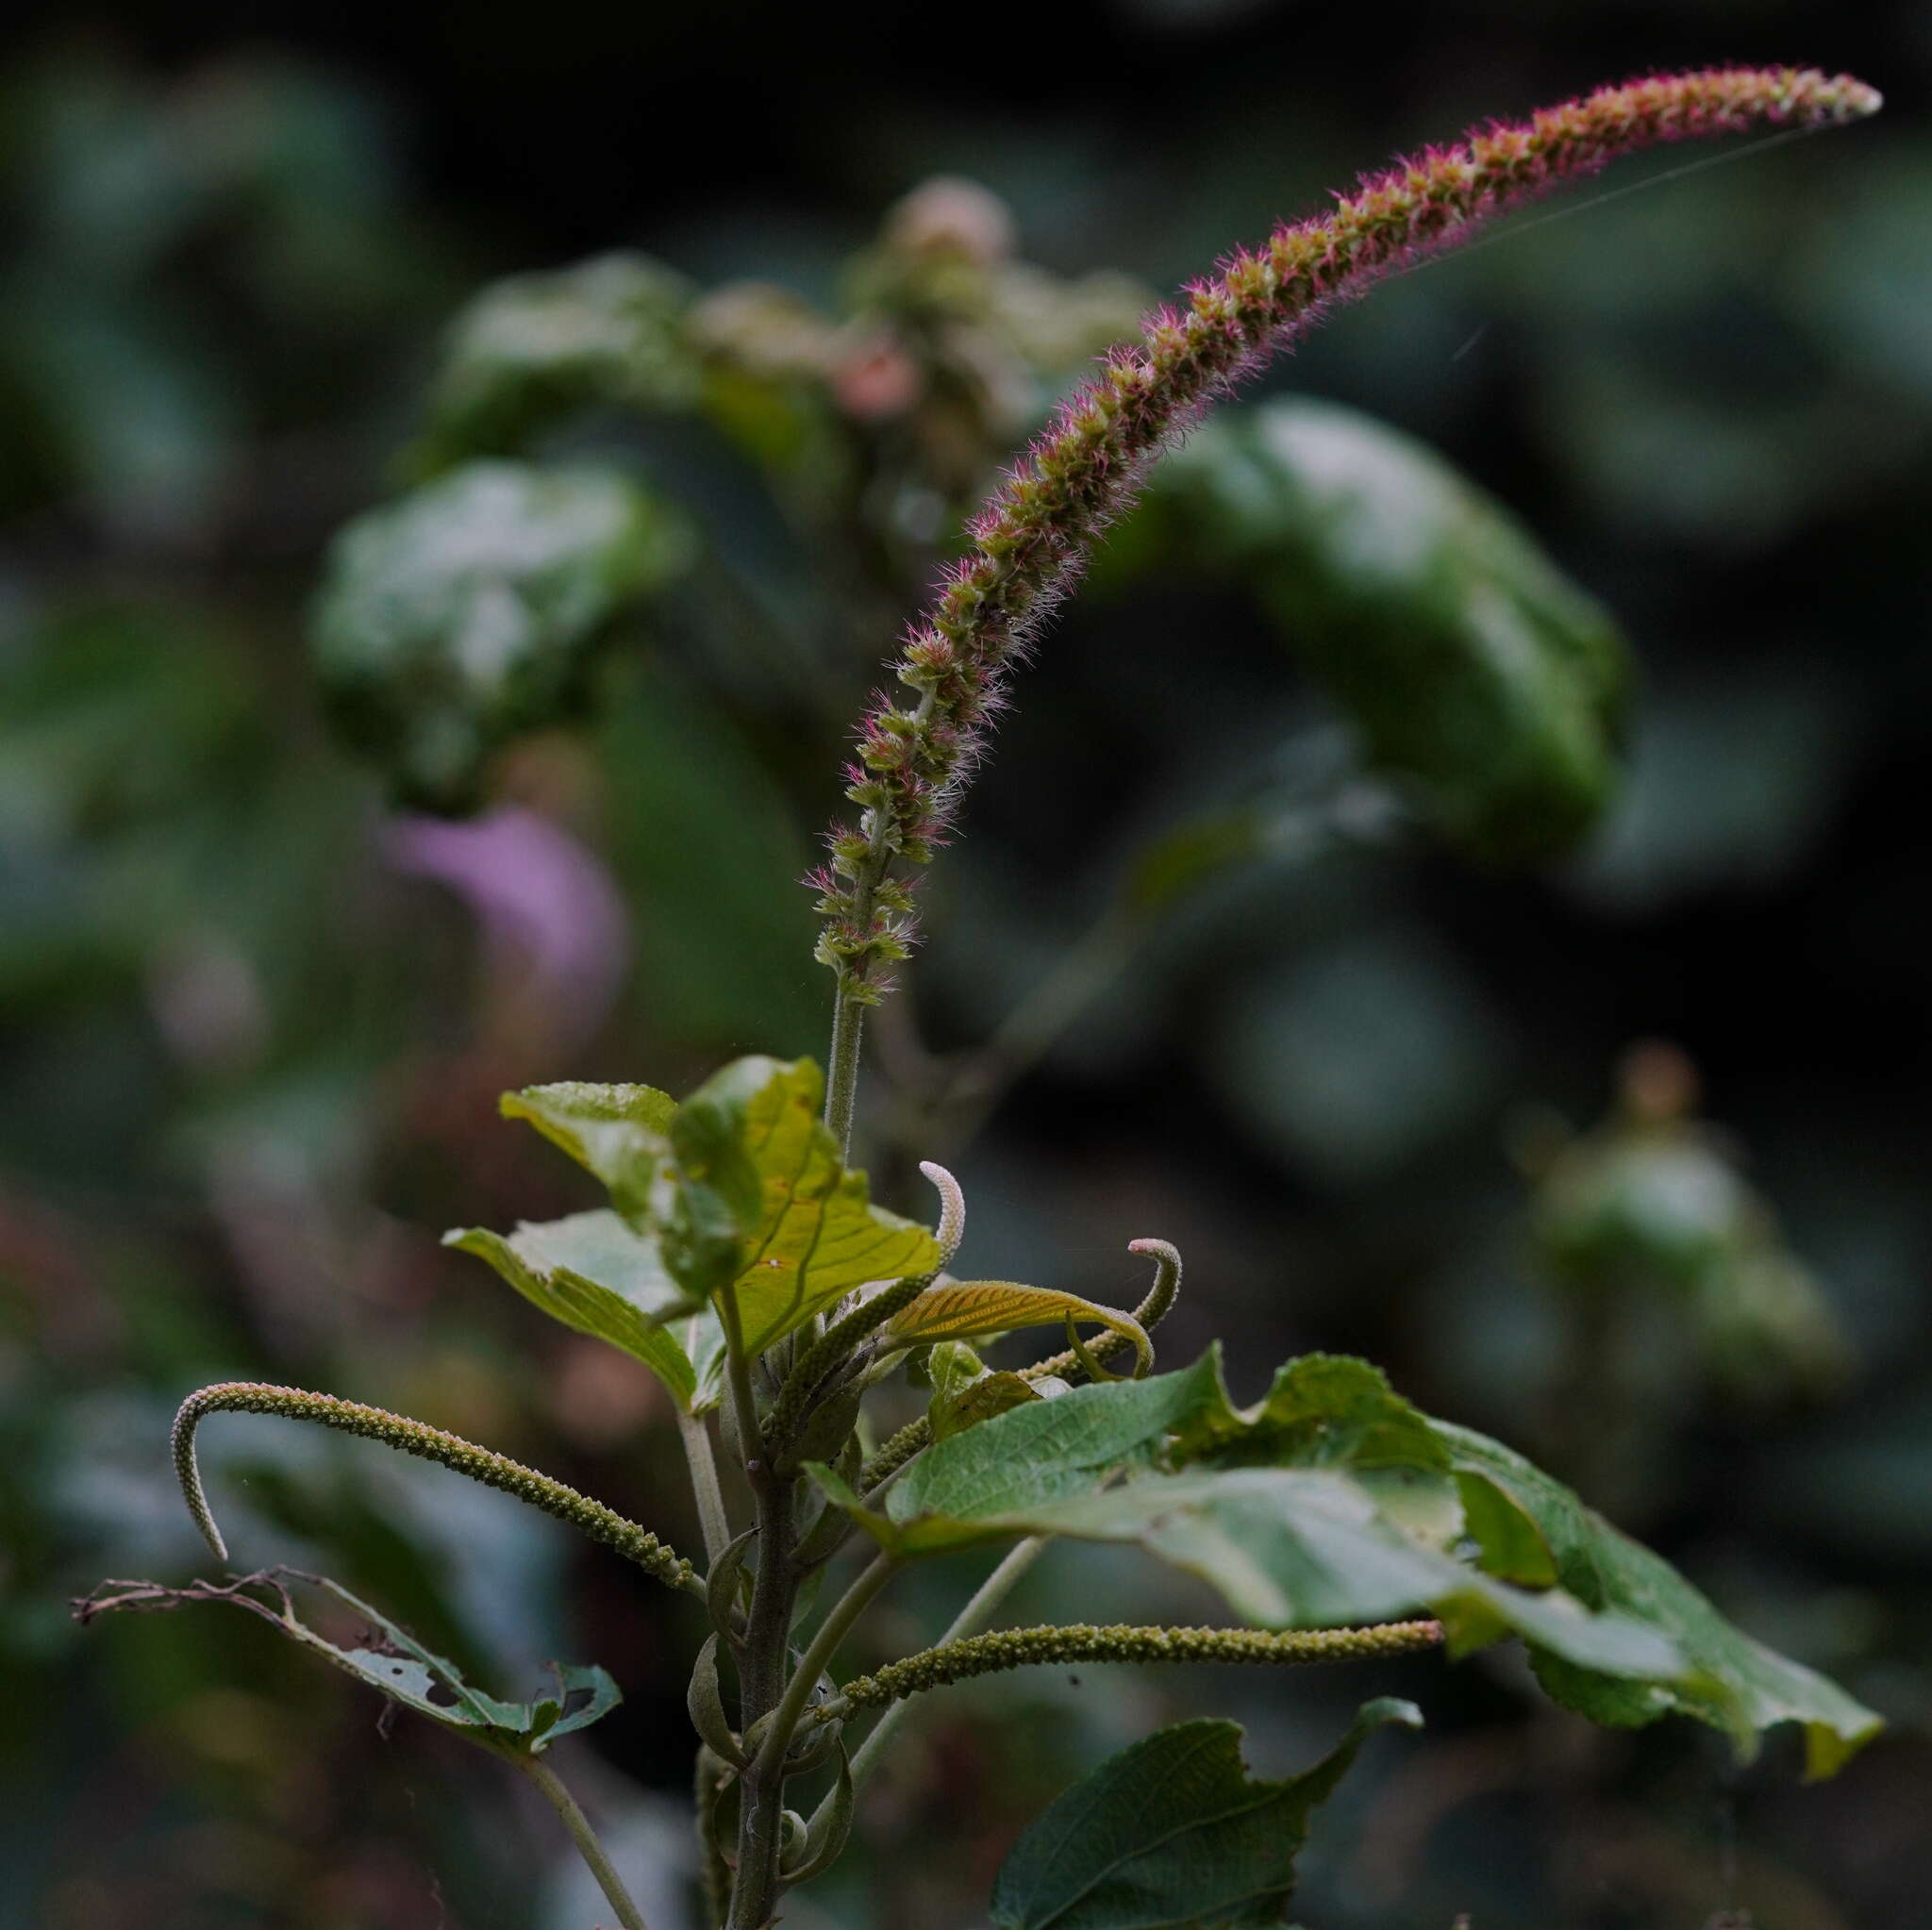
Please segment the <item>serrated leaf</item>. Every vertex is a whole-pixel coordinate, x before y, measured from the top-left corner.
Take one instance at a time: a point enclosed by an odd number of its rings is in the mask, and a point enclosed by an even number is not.
[[[1436,1429],[1464,1479],[1486,1485],[1537,1525],[1558,1582],[1591,1608],[1622,1613],[1667,1635],[1686,1657],[1689,1667],[1674,1678],[1635,1682],[1604,1678],[1562,1655],[1536,1655],[1538,1676],[1555,1700],[1599,1722],[1623,1727],[1645,1724],[1671,1711],[1685,1713],[1732,1733],[1742,1754],[1753,1749],[1758,1732],[1790,1721],[1805,1728],[1807,1779],[1829,1776],[1883,1726],[1879,1718],[1827,1679],[1765,1647],[1724,1620],[1704,1595],[1662,1558],[1632,1540],[1587,1507],[1574,1493],[1500,1443],[1464,1428],[1439,1423]]]
[[[466,808],[477,800],[486,759],[514,734],[557,721],[575,707],[591,648],[617,611],[658,590],[682,568],[690,550],[682,525],[624,474],[587,467],[543,469],[509,462],[476,462],[355,520],[335,539],[310,625],[315,671],[349,740],[385,765],[407,800],[436,809]]]
[[[940,1264],[938,1244],[929,1229],[871,1205],[866,1175],[843,1167],[837,1143],[821,1120],[823,1075],[809,1059],[788,1063],[754,1056],[726,1067],[683,1102],[669,1131],[676,1167],[668,1176],[674,1201],[664,1213],[666,1263],[691,1294],[711,1296],[732,1284],[747,1352],[757,1356],[851,1290],[871,1282],[930,1273]]]
[[[504,1117],[525,1120],[604,1183],[620,1213],[636,1224],[647,1214],[650,1188],[676,1105],[667,1094],[646,1085],[604,1085],[566,1081],[503,1093],[498,1106]]]
[[[641,255],[611,252],[559,270],[508,277],[483,290],[453,323],[430,394],[427,423],[413,460],[425,474],[468,457],[514,453],[535,433],[569,411],[603,405],[654,411],[691,407],[699,394],[702,370],[683,330],[693,290],[682,276]]]
[[[466,1682],[457,1668],[334,1580],[277,1567],[225,1584],[197,1582],[178,1590],[151,1584],[107,1584],[79,1606],[82,1619],[111,1610],[167,1608],[196,1603],[223,1603],[249,1611],[336,1667],[405,1706],[497,1750],[540,1755],[556,1737],[588,1726],[620,1704],[622,1694],[609,1675],[598,1666],[557,1666],[558,1691],[523,1704],[498,1700]],[[332,1640],[296,1615],[291,1583],[311,1586],[354,1612],[361,1625],[353,1639]]]
[[[949,1281],[927,1289],[886,1324],[885,1335],[891,1343],[974,1339],[1034,1326],[1063,1324],[1069,1320],[1096,1324],[1131,1340],[1143,1371],[1154,1356],[1150,1340],[1132,1315],[1062,1291],[1001,1281]]]
[[[1295,1860],[1307,1837],[1309,1811],[1330,1795],[1369,1733],[1391,1722],[1420,1728],[1423,1719],[1411,1704],[1384,1698],[1363,1705],[1344,1739],[1326,1758],[1299,1775],[1274,1782],[1252,1779],[1241,1755],[1241,1727],[1230,1722],[1204,1719],[1172,1725],[1123,1751],[1066,1790],[1015,1843],[995,1881],[991,1913],[998,1930],[1263,1930],[1279,1924],[1295,1881]]]
[[[1371,1368],[1313,1356],[1305,1373],[1286,1372],[1258,1406],[1240,1413],[1229,1405],[1213,1349],[1187,1370],[1141,1381],[1079,1388],[1054,1401],[1017,1409],[934,1445],[891,1489],[882,1514],[826,1488],[885,1549],[910,1556],[1034,1533],[1135,1545],[1211,1583],[1243,1619],[1273,1628],[1350,1625],[1426,1613],[1441,1619],[1449,1647],[1458,1654],[1513,1631],[1606,1673],[1670,1677],[1685,1672],[1672,1642],[1617,1615],[1594,1616],[1562,1591],[1527,1592],[1470,1566],[1450,1550],[1462,1523],[1445,1450]],[[1236,1460],[1268,1443],[1287,1465],[1212,1465],[1215,1452]],[[1148,1472],[1189,1451],[1208,1457],[1176,1472]],[[1406,1440],[1424,1465],[1405,1467],[1392,1459]],[[1352,1450],[1369,1462],[1359,1473],[1346,1463]],[[1099,1492],[1110,1474],[1136,1477]]]
[[[1171,1444],[1171,1466],[1344,1467],[1377,1498],[1386,1514],[1409,1531],[1446,1550],[1465,1532],[1465,1516],[1448,1454],[1436,1438],[1427,1418],[1391,1389],[1381,1370],[1351,1356],[1307,1355],[1284,1364],[1262,1400],[1241,1411],[1224,1400],[1200,1408]]]
[[[613,1210],[596,1209],[554,1222],[522,1224],[508,1239],[487,1228],[456,1229],[444,1236],[444,1243],[482,1257],[529,1302],[567,1326],[618,1347],[650,1369],[683,1407],[696,1412],[717,1401],[722,1374],[723,1337],[713,1311],[694,1307],[663,1265],[656,1238],[640,1234]]]
[[[1338,404],[1282,399],[1208,424],[1163,465],[1154,483],[1157,515],[1171,517],[1174,541],[1223,572],[1244,572],[1280,620],[1289,644],[1353,717],[1372,762],[1418,785],[1445,833],[1487,855],[1506,858],[1544,857],[1574,844],[1600,810],[1617,777],[1617,739],[1629,666],[1609,614],[1557,569],[1510,512],[1418,441]]]

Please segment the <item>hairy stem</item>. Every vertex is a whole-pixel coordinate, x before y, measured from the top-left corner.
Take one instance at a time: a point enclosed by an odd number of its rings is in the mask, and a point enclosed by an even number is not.
[[[970,1598],[945,1632],[943,1642],[955,1642],[978,1633],[1047,1546],[1046,1537],[1031,1537],[1016,1544]],[[860,1788],[878,1764],[910,1705],[902,1701],[890,1705],[850,1759],[850,1778],[855,1789]]]
[[[559,1817],[587,1866],[591,1869],[624,1930],[648,1930],[644,1919],[622,1881],[583,1812],[562,1782],[541,1756],[518,1752],[505,1752],[539,1790]]]
[[[694,1775],[695,1831],[697,1838],[701,1886],[705,1905],[705,1930],[723,1930],[730,1902],[731,1869],[724,1848],[722,1801],[729,1780],[728,1766],[708,1747],[701,1745],[697,1753]]]
[[[855,990],[857,982],[842,973],[837,981],[831,1039],[828,1050],[828,1069],[824,1122],[839,1144],[841,1160],[848,1159],[856,1107],[863,1030],[864,1002]]]
[[[896,1562],[883,1551],[865,1568],[824,1618],[793,1673],[760,1746],[754,1770],[778,1772],[808,1703],[841,1641],[895,1572]]]
[[[1429,1619],[1357,1628],[1276,1632],[1247,1629],[1075,1624],[1041,1626],[971,1637],[939,1644],[853,1680],[818,1712],[825,1720],[841,1719],[860,1707],[883,1706],[923,1691],[1013,1668],[1062,1662],[1204,1662],[1298,1666],[1385,1656],[1440,1645],[1441,1624]]]
[[[677,1424],[688,1465],[708,1568],[731,1540],[731,1532],[705,1417],[691,1413],[680,1400],[675,1408]]]
[[[795,1535],[795,1482],[775,1477],[763,1462],[754,1459],[748,1467],[757,1499],[758,1560],[743,1648],[739,1655],[741,1736],[776,1709],[785,1691],[791,1631],[798,1585],[792,1558]],[[779,1891],[778,1863],[782,1841],[784,1775],[782,1762],[772,1766],[759,1759],[741,1777],[737,1864],[728,1930],[764,1930],[775,1908]]]
[[[613,1549],[665,1584],[703,1597],[705,1592],[690,1563],[636,1522],[550,1476],[441,1429],[388,1410],[322,1393],[265,1384],[233,1383],[208,1386],[187,1398],[176,1415],[172,1436],[175,1463],[188,1508],[217,1558],[226,1563],[227,1548],[208,1505],[198,1466],[194,1438],[202,1418],[215,1411],[245,1411],[307,1421],[428,1458],[481,1483],[508,1493],[570,1524],[590,1539]]]

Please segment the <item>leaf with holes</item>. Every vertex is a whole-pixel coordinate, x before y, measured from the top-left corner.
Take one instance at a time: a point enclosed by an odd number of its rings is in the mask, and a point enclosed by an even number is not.
[[[619,1705],[622,1693],[602,1668],[555,1665],[557,1691],[525,1703],[503,1702],[467,1683],[456,1667],[332,1579],[275,1567],[224,1585],[199,1581],[178,1589],[147,1583],[108,1582],[75,1606],[76,1618],[84,1622],[111,1611],[165,1609],[199,1603],[225,1604],[246,1610],[341,1670],[397,1703],[498,1752],[537,1755],[558,1736],[589,1726]],[[291,1584],[303,1584],[333,1599],[354,1617],[339,1637],[326,1636],[298,1617]]]

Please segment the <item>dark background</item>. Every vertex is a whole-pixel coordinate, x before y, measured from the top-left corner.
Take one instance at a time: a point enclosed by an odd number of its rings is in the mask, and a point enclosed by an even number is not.
[[[1424,437],[1526,523],[1627,630],[1643,671],[1621,803],[1585,854],[1527,876],[1425,844],[1259,871],[1220,886],[1138,954],[956,1160],[973,1206],[972,1269],[1130,1301],[1122,1247],[1161,1234],[1190,1256],[1170,1360],[1233,1339],[1244,1397],[1310,1346],[1359,1351],[1423,1406],[1563,1453],[1561,1304],[1530,1257],[1531,1187],[1507,1153],[1539,1106],[1581,1125],[1611,1103],[1618,1056],[1662,1037],[1703,1074],[1706,1103],[1817,1283],[1855,1364],[1830,1387],[1724,1400],[1657,1334],[1608,1451],[1565,1469],[1756,1631],[1844,1680],[1895,1726],[1835,1785],[1797,1789],[1794,1751],[1734,1771],[1714,1739],[1607,1736],[1537,1710],[1508,1661],[1365,1672],[1362,1681],[1026,1675],[939,1698],[865,1820],[872,1853],[799,1897],[808,1925],[974,1924],[1005,1845],[1084,1764],[1173,1713],[1238,1712],[1278,1770],[1322,1747],[1359,1692],[1416,1696],[1426,1738],[1381,1742],[1319,1831],[1297,1913],[1325,1930],[1691,1930],[1739,1908],[1762,1930],[1887,1930],[1918,1922],[1931,1868],[1932,1320],[1927,1320],[1924,524],[1932,463],[1932,25],[1910,6],[1444,7],[1409,18],[1202,0],[956,12],[543,8],[119,8],[16,27],[0,157],[15,242],[0,287],[0,1922],[572,1927],[594,1920],[546,1816],[490,1766],[406,1721],[379,1735],[360,1692],[216,1612],[74,1628],[64,1604],[101,1575],[194,1571],[164,1453],[169,1415],[193,1385],[224,1376],[383,1399],[580,1481],[693,1541],[669,1420],[621,1368],[502,1294],[435,1237],[449,1223],[508,1224],[587,1203],[492,1107],[499,1088],[543,1076],[641,1078],[678,1090],[731,1052],[820,1052],[826,987],[791,883],[835,802],[840,718],[855,714],[892,628],[782,617],[800,576],[754,481],[698,452],[662,458],[744,596],[735,629],[713,612],[625,646],[589,735],[541,744],[502,780],[592,867],[571,917],[630,922],[578,1010],[525,949],[487,940],[488,893],[408,874],[376,785],[339,751],[305,666],[303,617],[334,527],[393,486],[441,329],[489,278],[622,245],[703,282],[774,279],[831,308],[841,264],[900,194],[941,173],[985,182],[1013,208],[1022,254],[1066,275],[1113,268],[1159,291],[1365,166],[1630,72],[1727,60],[1812,62],[1867,76],[1889,96],[1883,117],[1716,167],[1402,279],[1346,310],[1269,378]],[[1035,984],[1141,839],[1326,714],[1242,596],[1176,577],[1076,604],[1040,652],[965,822],[934,877],[915,1005],[926,1040],[973,1043]],[[550,1654],[602,1660],[630,1699],[593,1737],[558,1751],[639,1869],[654,1930],[678,1922],[683,1607],[436,1471],[269,1423],[216,1423],[216,1504],[246,1557],[323,1566],[508,1688]],[[1024,1606],[1195,1615],[1172,1580],[1078,1552],[1046,1564]],[[924,1573],[899,1599],[908,1647],[970,1577]],[[920,1150],[870,1123],[884,1185]]]

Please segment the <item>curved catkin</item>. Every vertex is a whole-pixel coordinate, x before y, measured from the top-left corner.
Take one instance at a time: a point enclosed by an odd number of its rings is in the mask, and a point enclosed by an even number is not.
[[[828,834],[829,860],[809,877],[824,921],[817,956],[837,973],[841,1009],[877,1002],[892,961],[908,956],[915,927],[909,883],[900,868],[924,863],[944,838],[956,800],[983,752],[985,728],[1004,700],[1005,674],[1075,576],[1096,534],[1131,501],[1149,464],[1198,414],[1341,300],[1423,258],[1454,246],[1490,218],[1631,153],[1660,144],[1753,130],[1818,127],[1857,120],[1878,110],[1878,92],[1854,77],[1791,68],[1736,69],[1638,79],[1511,122],[1497,122],[1367,177],[1328,214],[1282,225],[1262,248],[1241,251],[1144,323],[1141,344],[1113,350],[1009,472],[968,528],[972,548],[944,575],[930,608],[909,629],[894,674],[917,699],[908,707],[881,693],[860,724],[846,795],[860,816]]]
[[[307,1421],[385,1444],[434,1461],[532,1505],[622,1555],[670,1587],[694,1586],[691,1564],[660,1542],[658,1537],[591,1498],[525,1465],[445,1431],[384,1409],[326,1394],[266,1384],[230,1383],[206,1387],[188,1398],[177,1412],[171,1436],[175,1465],[188,1508],[218,1560],[227,1561],[227,1549],[207,1502],[195,1451],[195,1432],[204,1416],[217,1411],[242,1411]]]
[[[976,1636],[925,1650],[850,1681],[826,1711],[841,1715],[865,1707],[880,1706],[924,1690],[1017,1667],[1071,1662],[1193,1662],[1298,1666],[1387,1656],[1440,1645],[1441,1625],[1430,1619],[1357,1628],[1274,1633],[1245,1629],[1074,1624],[1019,1629]]]

